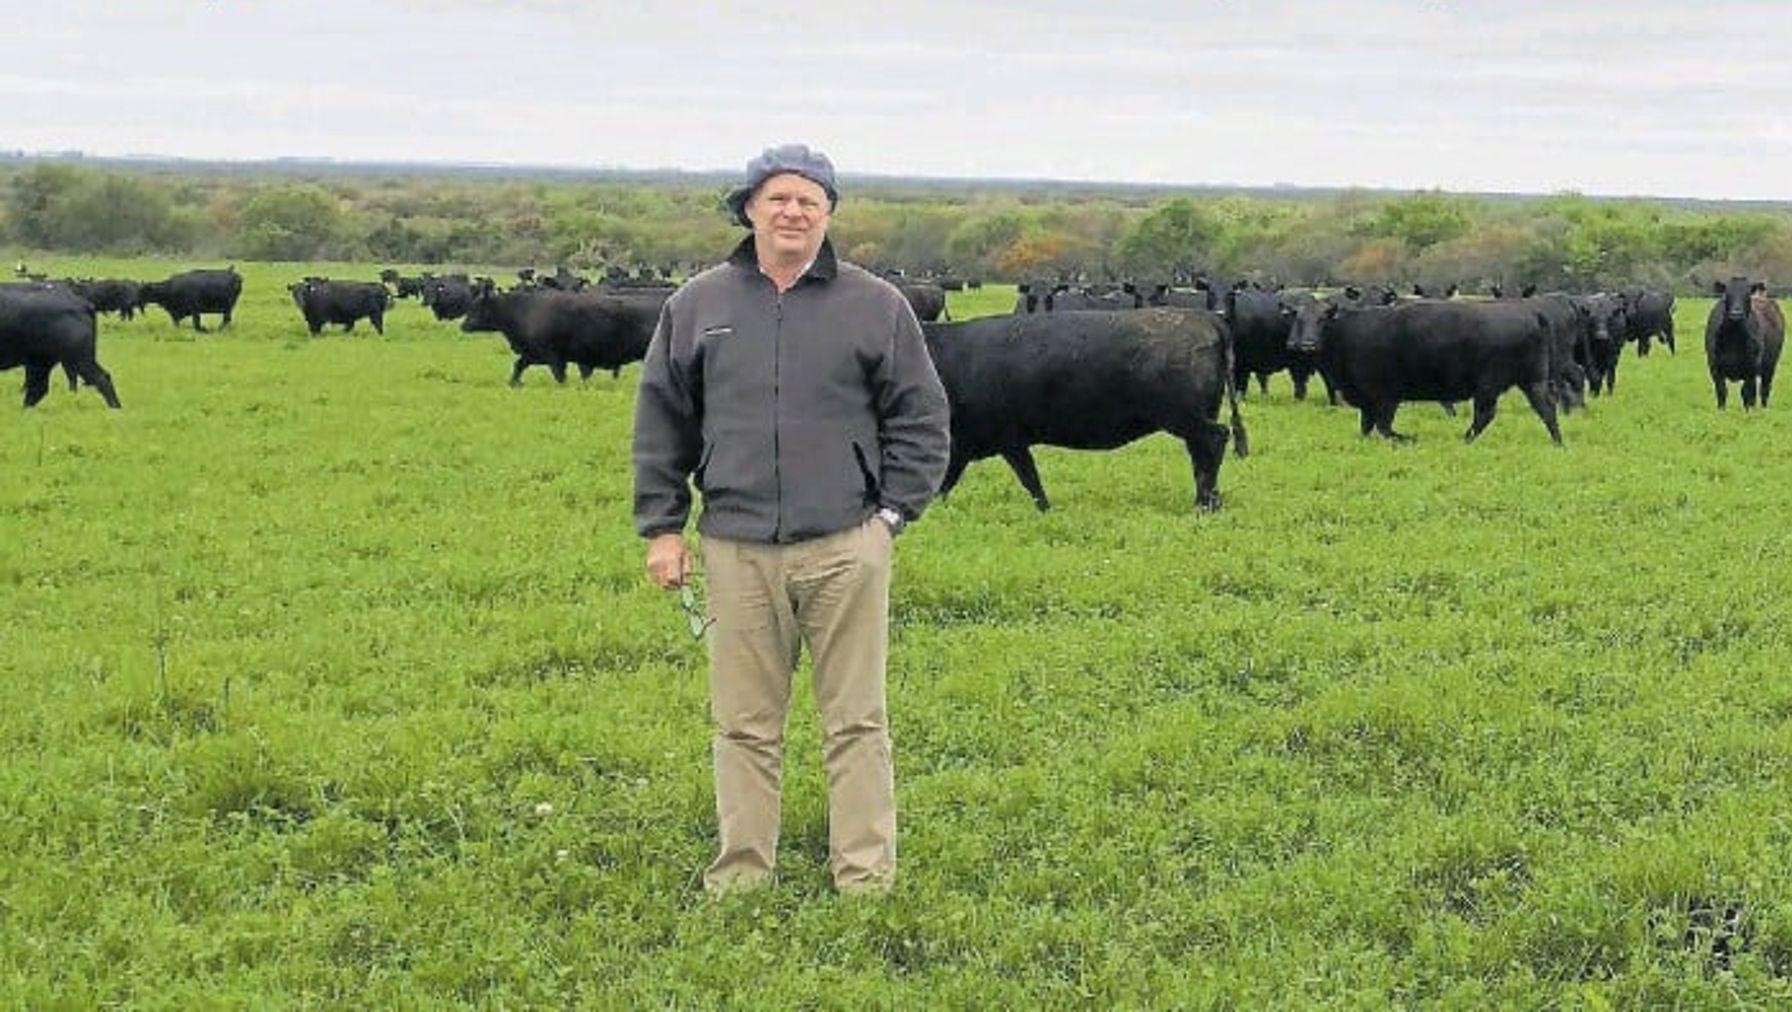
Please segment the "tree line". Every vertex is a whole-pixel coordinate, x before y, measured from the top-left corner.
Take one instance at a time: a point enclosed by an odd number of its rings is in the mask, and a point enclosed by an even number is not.
[[[1292,285],[1370,283],[1484,290],[1493,285],[1586,291],[1641,285],[1693,292],[1733,273],[1772,280],[1792,277],[1792,212],[1577,196],[1493,199],[1434,191],[1405,194],[1346,191],[1318,198],[1102,191],[1100,187],[907,187],[891,181],[850,189],[836,214],[832,233],[843,256],[866,265],[1004,281],[1064,279],[1178,281],[1200,274]],[[317,178],[113,170],[37,161],[0,174],[0,236],[16,250],[79,254],[155,254],[276,261],[338,260],[438,264],[696,267],[720,259],[741,234],[723,212],[724,187],[708,183],[591,182],[521,178],[459,178],[427,175]]]

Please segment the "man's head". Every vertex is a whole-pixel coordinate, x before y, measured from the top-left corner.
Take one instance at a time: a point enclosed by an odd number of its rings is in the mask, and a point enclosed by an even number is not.
[[[727,201],[738,222],[754,229],[757,248],[764,254],[780,258],[812,258],[819,249],[838,197],[832,163],[826,156],[798,143],[769,148],[748,164],[746,182],[730,194]]]

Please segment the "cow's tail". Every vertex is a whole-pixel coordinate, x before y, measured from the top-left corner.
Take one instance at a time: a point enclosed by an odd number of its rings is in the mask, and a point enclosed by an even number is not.
[[[1242,459],[1249,455],[1248,436],[1239,411],[1237,392],[1234,380],[1234,349],[1232,329],[1228,322],[1221,321],[1223,370],[1224,381],[1229,407],[1229,423],[1235,456]]]

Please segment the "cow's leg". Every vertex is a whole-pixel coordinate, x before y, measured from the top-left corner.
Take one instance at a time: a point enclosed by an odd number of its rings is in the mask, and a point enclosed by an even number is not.
[[[203,326],[200,312],[194,311],[192,315],[193,326],[196,333],[203,333],[208,332]]]
[[[1445,415],[1452,418],[1456,417],[1457,413],[1454,401],[1440,401],[1439,403]]]
[[[1675,340],[1674,325],[1671,310],[1667,317],[1662,338],[1663,342],[1670,350],[1670,355],[1677,355]]]
[[[230,326],[232,322],[233,316],[231,309],[226,309],[223,313],[219,329],[221,330]]]
[[[1290,375],[1296,401],[1304,401],[1307,396],[1311,373],[1290,369]]]
[[[1376,421],[1376,414],[1372,406],[1365,406],[1359,409],[1360,419],[1360,436],[1368,437],[1375,429]]]
[[[1554,443],[1559,446],[1563,444],[1554,403],[1550,400],[1547,384],[1540,382],[1523,385],[1522,390],[1532,408],[1543,421]]]
[[[595,370],[595,366],[589,363],[582,362],[577,364],[578,371],[582,382],[587,382]]]
[[[1248,369],[1243,363],[1235,361],[1232,370],[1232,376],[1233,388],[1241,400],[1247,397],[1250,373]]]
[[[1027,445],[1002,451],[1003,458],[1009,465],[1027,492],[1031,495],[1038,510],[1042,512],[1049,511],[1050,504],[1042,485],[1034,460]]]
[[[1412,442],[1412,437],[1397,432],[1392,427],[1399,405],[1397,400],[1380,405],[1376,412],[1375,427],[1378,432],[1386,438],[1396,442]]]
[[[1218,477],[1229,435],[1227,428],[1216,423],[1205,423],[1199,432],[1185,440],[1194,473],[1197,509],[1207,512],[1217,511],[1221,506],[1221,497],[1217,488]]]
[[[383,337],[383,314],[376,312],[370,316],[370,321],[376,332]]]
[[[1755,375],[1751,374],[1742,380],[1741,387],[1741,397],[1745,410],[1751,410],[1755,407],[1756,399],[1757,381]]]
[[[1648,357],[1651,346],[1652,336],[1647,333],[1638,338],[1638,348],[1637,353],[1638,357]]]
[[[1717,405],[1720,410],[1727,408],[1727,381],[1722,377],[1713,371],[1712,378],[1715,391]]]
[[[948,466],[941,486],[940,497],[943,498],[947,496],[959,481],[968,462],[967,458],[954,452],[949,455]]]
[[[547,363],[551,373],[556,382],[563,385],[566,381],[567,375],[567,364],[565,360],[556,358]]]
[[[509,383],[513,387],[520,387],[522,384],[522,374],[529,364],[528,360],[523,356],[519,355],[515,361]]]
[[[1773,363],[1764,368],[1760,378],[1760,406],[1764,409],[1768,406],[1775,370],[1777,363]]]
[[[1269,374],[1264,372],[1257,372],[1256,377],[1258,382],[1260,393],[1267,397],[1267,383]]]
[[[25,366],[24,408],[32,408],[48,394],[52,363],[27,362]]]
[[[95,361],[90,359],[77,365],[76,369],[89,386],[97,390],[110,408],[115,409],[121,408],[121,404],[116,394],[115,388],[110,374]]]
[[[345,325],[345,335],[353,333],[359,318],[351,318]]]
[[[1494,418],[1497,409],[1498,395],[1481,394],[1473,399],[1473,419],[1465,434],[1465,442],[1472,442],[1481,434]]]
[[[621,365],[616,365],[611,368],[612,378],[616,380],[620,378]]]
[[[78,377],[74,365],[69,362],[65,361],[61,363],[69,389],[72,393],[78,389]]]

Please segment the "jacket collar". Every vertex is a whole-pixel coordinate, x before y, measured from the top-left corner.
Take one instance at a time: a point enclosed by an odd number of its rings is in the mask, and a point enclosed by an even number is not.
[[[835,278],[838,272],[838,261],[830,238],[825,236],[815,258],[800,280],[813,279],[826,282]],[[727,261],[734,266],[757,272],[759,268],[754,237],[750,232],[735,248]]]

